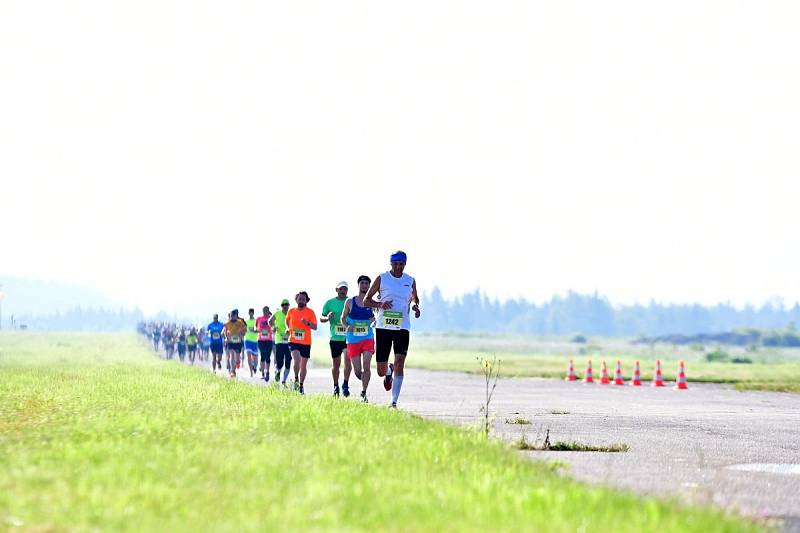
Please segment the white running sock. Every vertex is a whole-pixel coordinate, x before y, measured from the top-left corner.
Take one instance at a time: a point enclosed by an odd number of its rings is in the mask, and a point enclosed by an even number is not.
[[[402,385],[403,380],[403,376],[402,375],[398,376],[394,376],[392,384],[392,402],[397,403]]]

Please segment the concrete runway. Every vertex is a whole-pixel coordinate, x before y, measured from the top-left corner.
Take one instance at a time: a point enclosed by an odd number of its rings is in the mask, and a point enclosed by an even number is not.
[[[759,392],[739,392],[723,385],[689,383],[689,390],[573,383],[533,378],[500,379],[490,411],[494,418],[492,436],[517,441],[524,433],[529,441],[543,438],[545,430],[550,429],[550,441],[574,441],[595,445],[626,443],[631,449],[625,453],[582,452],[520,452],[537,459],[556,460],[569,464],[566,474],[587,482],[603,484],[647,495],[669,496],[701,504],[711,504],[762,519],[778,519],[785,531],[800,531],[800,395]],[[484,388],[483,377],[461,373],[433,371],[407,368],[399,407],[430,419],[464,425],[477,425]],[[332,384],[329,368],[311,367],[305,386],[307,394],[331,394]],[[373,363],[373,380],[369,388],[369,398],[372,405],[388,406],[390,396],[375,373]],[[521,416],[531,421],[530,425],[510,424],[504,420]],[[360,385],[353,376],[351,401],[357,401]],[[240,377],[244,381],[265,384],[260,380]],[[785,466],[757,466],[762,463]]]

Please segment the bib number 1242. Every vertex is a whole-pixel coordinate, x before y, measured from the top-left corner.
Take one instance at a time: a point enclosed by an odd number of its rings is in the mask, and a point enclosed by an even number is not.
[[[383,316],[384,328],[386,329],[397,330],[401,329],[403,320],[403,313],[396,311],[384,311]]]

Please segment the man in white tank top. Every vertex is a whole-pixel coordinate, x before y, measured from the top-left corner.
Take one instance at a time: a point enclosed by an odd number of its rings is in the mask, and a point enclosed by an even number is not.
[[[384,389],[393,391],[390,407],[396,408],[403,380],[404,364],[407,355],[410,339],[410,311],[414,311],[415,319],[420,317],[419,301],[415,279],[404,272],[407,258],[405,252],[399,251],[390,256],[391,270],[378,275],[363,300],[365,306],[377,309],[375,334],[376,346],[375,351],[377,372],[379,376],[384,376]],[[394,350],[394,364],[387,363],[392,349]],[[378,300],[372,299],[377,294]]]

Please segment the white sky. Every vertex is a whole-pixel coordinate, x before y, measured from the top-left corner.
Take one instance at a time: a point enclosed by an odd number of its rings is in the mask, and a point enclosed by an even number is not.
[[[4,0],[0,10],[0,272],[84,284],[148,311],[193,309],[227,302],[243,307],[271,303],[304,287],[319,307],[337,281],[384,270],[389,252],[401,247],[409,253],[408,269],[424,291],[438,284],[448,297],[478,287],[493,296],[542,300],[565,290],[600,291],[615,301],[761,302],[777,294],[790,303],[800,298],[797,210],[800,164],[800,2],[675,1],[361,2],[60,1]]]

